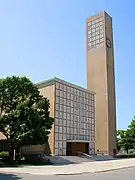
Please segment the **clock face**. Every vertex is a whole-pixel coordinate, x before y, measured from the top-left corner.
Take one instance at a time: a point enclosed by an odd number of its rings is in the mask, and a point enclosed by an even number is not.
[[[109,38],[106,39],[106,44],[108,48],[111,48],[111,42]]]

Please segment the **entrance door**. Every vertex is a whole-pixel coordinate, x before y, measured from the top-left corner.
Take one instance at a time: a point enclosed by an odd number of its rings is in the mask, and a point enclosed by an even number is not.
[[[75,156],[79,153],[77,152],[80,152],[84,153],[89,154],[89,143],[81,142],[67,142],[67,153],[66,151],[67,156],[73,156],[71,155]]]
[[[72,146],[71,148],[72,144],[71,142],[67,142],[67,153],[66,151],[67,156],[73,155],[72,154]]]
[[[85,153],[88,154],[89,154],[89,143],[86,143],[85,146]]]

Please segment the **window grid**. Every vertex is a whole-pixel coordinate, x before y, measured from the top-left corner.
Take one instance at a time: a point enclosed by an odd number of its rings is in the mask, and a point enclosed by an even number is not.
[[[73,140],[71,139],[82,140],[88,140],[93,142],[94,140],[94,126],[92,126],[94,122],[94,95],[71,87],[60,83],[56,85],[56,95],[55,116],[55,143],[56,143],[55,147],[55,151],[57,155],[66,155],[66,140],[68,139]]]
[[[88,50],[90,50],[94,48],[99,48],[97,47],[103,46],[104,38],[104,22],[103,17],[101,17],[97,19],[88,23],[87,25],[88,35]]]

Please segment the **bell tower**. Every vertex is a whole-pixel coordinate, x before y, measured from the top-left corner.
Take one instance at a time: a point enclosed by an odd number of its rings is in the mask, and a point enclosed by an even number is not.
[[[95,149],[108,154],[112,154],[114,149],[116,149],[116,111],[115,88],[115,80],[114,59],[113,36],[112,19],[106,12],[102,12],[98,14],[87,19],[86,24],[86,44],[87,78],[87,89],[94,91],[96,93],[95,100]]]

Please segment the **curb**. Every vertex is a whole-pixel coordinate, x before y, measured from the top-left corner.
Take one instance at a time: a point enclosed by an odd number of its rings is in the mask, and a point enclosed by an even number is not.
[[[106,172],[115,171],[123,169],[127,169],[134,168],[135,166],[134,164],[133,166],[125,167],[116,168],[112,169],[105,170],[93,171],[93,173],[99,173]]]
[[[97,173],[95,174],[107,172],[115,171],[123,169],[130,169],[135,167],[135,165],[127,167],[122,167],[113,169],[103,170],[96,171],[86,172],[82,172],[78,173],[80,172],[72,173],[57,173],[59,174],[55,173],[57,174],[52,174],[53,175],[83,175],[84,174]],[[51,175],[51,174],[50,174],[50,175]]]

